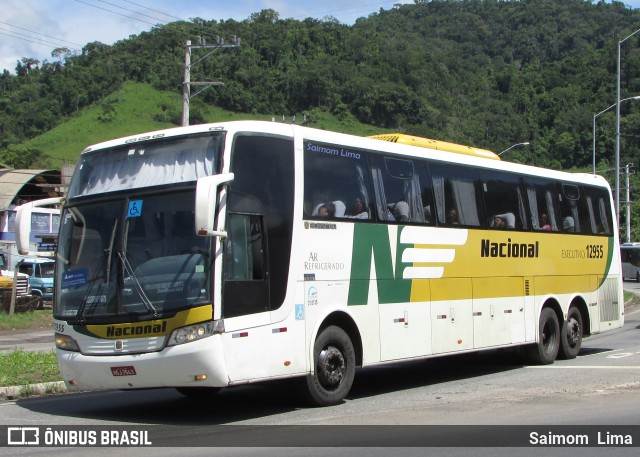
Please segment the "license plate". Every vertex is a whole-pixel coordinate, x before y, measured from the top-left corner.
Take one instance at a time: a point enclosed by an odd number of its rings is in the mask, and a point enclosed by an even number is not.
[[[136,371],[134,367],[132,366],[121,366],[119,367],[111,367],[111,371],[113,376],[132,376],[136,375]]]

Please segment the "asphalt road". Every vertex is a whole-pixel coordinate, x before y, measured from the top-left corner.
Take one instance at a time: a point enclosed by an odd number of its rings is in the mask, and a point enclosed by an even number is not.
[[[586,339],[578,358],[543,367],[526,366],[515,354],[493,351],[473,356],[448,357],[359,370],[353,390],[345,403],[331,408],[308,408],[294,392],[295,385],[290,382],[275,382],[227,389],[210,401],[187,400],[171,389],[128,392],[112,391],[59,395],[0,403],[0,435],[6,427],[59,427],[67,431],[89,426],[102,430],[115,426],[149,431],[154,448],[117,448],[118,455],[174,456],[179,446],[181,455],[364,455],[459,455],[480,456],[533,455],[628,456],[638,454],[640,426],[640,308],[626,309],[626,322],[623,328]],[[526,436],[541,429],[563,431],[572,426],[594,432],[631,431],[637,439],[633,449],[615,446],[585,447],[527,447]],[[62,451],[48,447],[0,447],[0,455],[62,455]],[[64,450],[64,456],[111,454],[114,449],[78,447]],[[523,445],[516,448],[506,446],[504,439],[520,439]],[[442,448],[422,447],[446,439]]]
[[[40,351],[47,352],[55,349],[54,338],[54,333],[52,329],[44,329],[40,330],[10,330],[0,332],[0,352],[10,352],[17,349],[21,349],[27,351]]]

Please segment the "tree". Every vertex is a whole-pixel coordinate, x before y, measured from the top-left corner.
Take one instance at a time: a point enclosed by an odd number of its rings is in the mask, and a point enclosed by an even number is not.
[[[44,154],[40,151],[36,149],[33,149],[18,145],[11,145],[0,152],[0,163],[18,169],[29,169],[39,164],[44,158]]]

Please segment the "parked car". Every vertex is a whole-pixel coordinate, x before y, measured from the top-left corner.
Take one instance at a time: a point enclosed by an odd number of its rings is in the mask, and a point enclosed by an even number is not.
[[[31,257],[23,259],[16,264],[17,272],[27,275],[29,279],[29,285],[31,289],[31,294],[35,297],[40,297],[43,303],[51,303],[53,295],[54,267],[55,261],[49,258]]]

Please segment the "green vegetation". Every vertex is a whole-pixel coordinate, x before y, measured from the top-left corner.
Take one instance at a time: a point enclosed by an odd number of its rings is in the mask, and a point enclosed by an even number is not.
[[[54,351],[46,352],[29,352],[21,350],[16,350],[8,353],[0,353],[0,387],[7,386],[16,386],[57,381],[61,380]],[[50,309],[35,311],[10,315],[0,312],[0,331],[8,331],[32,329],[36,330],[51,328],[52,324],[52,317]],[[29,396],[29,389],[23,389],[21,396]],[[20,333],[16,333],[16,338],[20,338]]]
[[[55,351],[51,351],[47,353],[41,352],[29,352],[18,350],[10,353],[0,354],[0,386],[15,386],[60,381],[61,379],[57,364]]]
[[[48,159],[42,158],[41,162],[49,167],[56,168],[59,161],[64,162],[75,163],[81,151],[89,145],[137,133],[175,127],[168,119],[179,122],[181,114],[174,109],[181,103],[176,94],[157,90],[147,83],[126,82],[117,92],[108,96],[105,101],[113,107],[108,123],[96,122],[102,112],[102,107],[87,107],[64,123],[32,139],[25,141],[21,146],[27,151],[45,151]],[[361,135],[371,135],[380,133],[383,129],[360,123],[351,116],[341,122],[335,116],[315,108],[307,116],[309,126],[330,130],[346,132]],[[239,113],[235,113],[213,106],[196,105],[203,122],[218,122],[249,119],[272,120],[273,116]]]
[[[617,42],[638,28],[640,13],[619,2],[574,0],[417,0],[413,3],[380,10],[348,26],[331,19],[281,19],[276,10],[261,10],[243,21],[194,18],[189,22],[170,23],[110,45],[95,42],[86,44],[78,55],[62,48],[54,50],[51,61],[39,62],[24,56],[13,73],[0,73],[0,162],[16,167],[58,167],[60,161],[73,162],[87,145],[125,135],[179,125],[185,41],[241,38],[240,47],[222,50],[193,65],[191,81],[222,81],[225,85],[209,88],[191,100],[191,123],[242,119],[303,118],[312,126],[362,135],[391,130],[470,145],[499,152],[516,143],[529,142],[531,146],[511,149],[504,159],[558,169],[591,171],[593,141],[592,118],[615,101]],[[640,103],[631,100],[621,105],[621,165],[640,162]],[[640,34],[625,40],[622,50],[621,82],[623,99],[640,94]],[[615,109],[598,116],[596,128],[597,168],[611,180],[615,137]],[[194,62],[206,52],[193,49]],[[640,240],[640,224],[633,224],[637,234],[631,238]],[[638,189],[638,175],[632,176],[632,188]]]
[[[37,310],[23,313],[16,313],[11,315],[4,313],[0,313],[0,331],[26,329],[43,329],[52,328],[52,314],[51,310]]]

